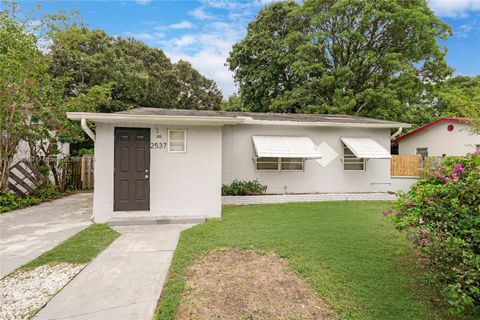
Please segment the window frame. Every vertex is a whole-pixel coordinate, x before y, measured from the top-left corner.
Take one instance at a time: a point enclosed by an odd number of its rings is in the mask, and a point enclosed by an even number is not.
[[[168,129],[167,132],[167,152],[170,153],[186,153],[187,151],[187,130],[183,129]],[[171,132],[183,132],[184,137],[183,142],[183,150],[171,150],[171,142],[178,142],[183,140],[172,140],[171,137]]]
[[[305,158],[296,157],[294,158],[279,158],[279,169],[280,171],[295,172],[303,172],[304,170],[305,162]],[[283,166],[284,163],[288,164],[299,164],[301,165],[301,169],[284,169]],[[283,159],[300,159],[300,161],[286,161],[284,162]]]
[[[419,147],[421,148],[416,148],[416,155],[420,155],[422,158],[422,160],[426,160],[424,159],[428,158],[428,147]],[[426,155],[424,156],[423,154],[425,153],[419,153],[419,151],[420,149],[425,150],[426,150]]]
[[[343,148],[343,154],[342,158],[343,166],[343,171],[366,171],[366,158],[360,158],[356,157],[352,151],[343,143],[342,142]],[[346,170],[345,165],[361,165],[361,169],[347,169]],[[348,149],[348,153],[344,152]]]
[[[256,157],[254,158],[255,170],[257,171],[274,172],[282,172],[280,171],[289,172],[304,172],[305,168],[305,158],[299,158],[301,157],[296,158],[268,157]],[[273,158],[277,160],[275,161],[262,161],[259,163],[267,164],[265,163],[272,164],[276,163],[276,168],[274,169],[259,169],[258,167],[259,161],[257,160],[261,159],[265,159],[263,158]],[[296,164],[301,164],[301,169],[283,169],[282,166],[283,163]],[[301,161],[294,161],[286,162],[288,161],[283,162],[282,159],[301,159]]]

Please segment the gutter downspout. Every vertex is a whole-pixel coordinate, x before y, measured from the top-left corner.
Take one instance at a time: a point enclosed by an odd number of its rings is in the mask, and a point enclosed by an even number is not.
[[[92,131],[87,125],[87,122],[85,118],[82,118],[81,121],[81,126],[84,132],[95,142],[95,135]]]
[[[392,135],[391,136],[391,140],[392,140],[398,136],[402,132],[403,128],[401,127]]]
[[[81,121],[81,127],[83,130],[93,141],[95,144],[95,139],[96,137],[94,133],[92,131],[87,125],[87,120],[84,118],[82,118]],[[90,220],[94,221],[94,213],[92,209],[92,213],[90,219]]]

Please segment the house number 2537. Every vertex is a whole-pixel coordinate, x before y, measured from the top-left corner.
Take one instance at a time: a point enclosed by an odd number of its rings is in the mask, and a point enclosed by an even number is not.
[[[160,143],[154,142],[156,143],[151,143],[150,146],[151,149],[165,149],[167,147],[167,143]]]

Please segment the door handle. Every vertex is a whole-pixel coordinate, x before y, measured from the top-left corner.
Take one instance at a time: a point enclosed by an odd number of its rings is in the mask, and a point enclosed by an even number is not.
[[[145,175],[145,179],[148,179],[149,177],[149,175]]]

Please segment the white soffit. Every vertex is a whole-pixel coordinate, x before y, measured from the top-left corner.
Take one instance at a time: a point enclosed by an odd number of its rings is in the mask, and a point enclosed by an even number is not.
[[[315,161],[323,167],[325,167],[329,165],[332,161],[336,159],[339,155],[334,149],[327,144],[327,143],[324,142],[318,146],[317,150],[321,153],[322,157],[321,159],[315,159]]]
[[[348,137],[346,138],[341,138],[341,141],[354,153],[356,157],[361,158],[380,159],[384,159],[391,158],[391,153],[375,141],[369,138],[352,138]]]
[[[187,124],[196,125],[215,125],[236,124],[241,123],[245,120],[235,117],[222,117],[200,116],[182,116],[160,115],[138,115],[132,114],[110,113],[97,113],[75,112],[67,112],[67,118],[73,120],[79,120],[84,119],[90,121],[101,123],[105,123],[128,124],[132,123],[137,124],[176,124],[183,125]]]
[[[321,158],[321,155],[317,148],[311,139],[307,137],[276,136],[275,136],[252,136],[253,141],[257,156],[257,157],[294,158],[312,158],[314,159]]]

